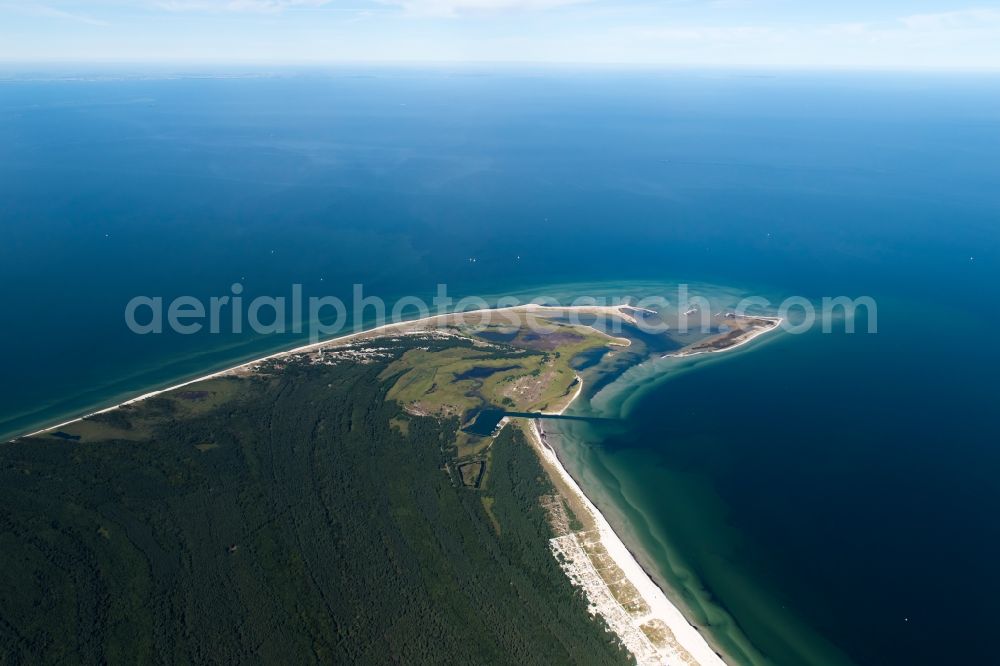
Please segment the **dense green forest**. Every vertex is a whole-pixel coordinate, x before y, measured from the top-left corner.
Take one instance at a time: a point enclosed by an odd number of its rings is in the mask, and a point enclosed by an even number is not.
[[[507,427],[490,448],[489,471],[482,489],[465,487],[453,462],[457,421],[413,417],[385,398],[393,380],[378,379],[389,363],[416,342],[377,343],[384,355],[368,362],[315,363],[306,358],[247,377],[188,387],[93,419],[81,440],[36,436],[0,446],[0,651],[4,663],[518,663],[615,663],[629,661],[561,571],[548,549],[549,528],[538,498],[553,490],[521,432]],[[461,343],[436,341],[436,349]]]

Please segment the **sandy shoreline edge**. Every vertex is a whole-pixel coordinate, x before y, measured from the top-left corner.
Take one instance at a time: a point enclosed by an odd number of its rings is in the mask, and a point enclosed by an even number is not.
[[[526,431],[536,447],[539,455],[589,513],[597,526],[600,536],[600,541],[612,559],[649,607],[650,611],[645,618],[656,617],[662,620],[673,634],[676,641],[701,666],[726,666],[726,662],[711,646],[699,631],[668,598],[663,590],[641,565],[594,503],[564,466],[556,451],[547,441],[540,427],[539,419],[532,419]],[[772,323],[770,327],[754,330],[734,344],[721,349],[666,354],[662,358],[685,358],[707,353],[725,353],[744,346],[756,339],[778,330],[784,320],[779,317],[757,317]],[[583,379],[577,376],[577,390],[562,408],[550,414],[561,415],[582,395]],[[686,664],[684,660],[665,657],[661,652],[652,661],[639,659],[639,663]],[[638,628],[639,622],[634,620],[632,624]]]
[[[435,324],[447,323],[446,319],[485,314],[508,314],[520,312],[539,312],[553,314],[562,311],[574,311],[579,313],[621,317],[625,320],[635,324],[635,319],[626,313],[620,312],[621,308],[633,309],[629,306],[550,306],[531,303],[506,307],[481,309],[438,314],[423,318],[386,324],[325,340],[310,343],[249,360],[230,367],[136,396],[115,404],[89,412],[43,428],[9,438],[8,443],[23,438],[35,436],[73,424],[93,416],[101,414],[200,382],[238,372],[263,362],[297,354],[305,353],[326,347],[347,344],[356,340],[379,337],[389,334],[410,334],[426,332]],[[405,330],[411,327],[418,327],[411,330]]]
[[[539,427],[539,419],[532,419],[525,429],[543,460],[589,513],[599,532],[601,543],[610,557],[648,605],[649,611],[642,619],[655,618],[662,620],[673,634],[675,640],[701,666],[726,666],[724,660],[716,653],[698,630],[685,618],[683,614],[668,598],[663,590],[641,565],[590,498],[563,465],[556,452],[547,442]],[[562,408],[551,414],[562,415],[582,393],[583,379],[577,375],[577,391]],[[681,664],[686,662],[664,658],[662,653],[652,660],[639,658],[639,663]],[[634,620],[633,625],[638,629],[640,623]],[[619,636],[625,641],[626,636]]]
[[[764,335],[778,330],[784,322],[784,318],[778,317],[754,316],[753,318],[765,321],[772,322],[771,326],[764,328],[758,328],[741,337],[739,341],[724,348],[718,349],[708,349],[686,352],[682,350],[665,354],[660,358],[686,358],[703,354],[712,353],[724,353],[743,346]]]
[[[526,430],[542,458],[590,514],[599,531],[601,543],[620,570],[639,593],[650,609],[649,616],[661,619],[673,634],[677,642],[702,666],[726,666],[724,662],[698,630],[690,623],[643,568],[602,514],[565,467],[539,431],[537,420],[531,420]],[[489,308],[457,313],[446,313],[409,321],[392,323],[301,346],[267,355],[164,388],[148,392],[113,405],[13,438],[9,441],[43,434],[89,418],[193,384],[250,369],[263,362],[334,346],[395,334],[406,335],[433,332],[435,324],[447,324],[447,320],[472,315],[535,312],[554,314],[564,311],[619,317],[634,324],[636,320],[626,311],[630,306],[550,306],[527,304],[501,308]],[[582,393],[583,381],[578,375],[576,392],[555,415],[564,413]],[[717,351],[727,351],[745,344],[765,333],[777,330],[775,326],[754,333],[731,347]],[[667,658],[653,663],[675,663]]]

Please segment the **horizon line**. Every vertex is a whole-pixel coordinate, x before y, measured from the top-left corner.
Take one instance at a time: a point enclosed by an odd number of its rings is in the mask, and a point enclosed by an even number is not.
[[[924,66],[879,64],[868,65],[807,63],[803,64],[773,63],[697,63],[606,61],[454,60],[368,60],[364,59],[308,60],[269,62],[250,60],[145,59],[123,58],[92,58],[75,60],[59,59],[0,59],[0,68],[47,67],[144,67],[167,68],[172,67],[280,69],[311,69],[365,67],[384,67],[418,69],[425,68],[498,67],[522,69],[564,68],[583,69],[625,69],[644,70],[806,72],[908,73],[1000,74],[1000,65],[969,66],[965,65],[946,65]]]

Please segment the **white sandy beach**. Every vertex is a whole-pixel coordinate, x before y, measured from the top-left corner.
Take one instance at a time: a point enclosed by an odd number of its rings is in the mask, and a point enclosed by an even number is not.
[[[657,648],[645,640],[639,626],[651,620],[659,620],[668,627],[678,645],[701,666],[725,666],[725,662],[714,652],[705,639],[689,622],[641,566],[603,515],[564,467],[552,447],[548,445],[540,431],[537,420],[532,420],[527,430],[544,462],[554,471],[590,514],[599,532],[600,541],[611,558],[648,606],[648,612],[638,617],[620,613],[632,626],[630,631],[616,631],[641,664],[668,664],[672,666],[691,663],[678,656],[674,648]],[[553,414],[563,414],[582,392],[583,384],[581,377],[577,377],[578,389],[563,408]]]
[[[278,352],[160,389],[145,393],[121,402],[14,438],[30,437],[56,430],[96,415],[101,414],[203,381],[248,370],[260,363],[293,355],[315,351],[322,348],[346,344],[356,340],[378,337],[388,334],[405,334],[425,332],[447,324],[449,319],[458,320],[463,317],[484,315],[528,313],[540,312],[544,314],[553,315],[563,312],[619,317],[631,323],[635,323],[634,317],[620,311],[620,306],[549,306],[529,303],[515,306],[472,310],[464,312],[433,315],[425,318],[387,324]]]
[[[677,358],[695,356],[701,354],[727,352],[747,344],[759,337],[768,333],[779,330],[784,320],[778,317],[768,317],[761,316],[753,318],[773,322],[773,326],[755,329],[744,336],[736,343],[720,349],[707,349],[686,351],[683,349],[679,351],[666,354],[661,358]]]
[[[544,440],[534,420],[528,429],[543,460],[560,478],[590,514],[600,534],[600,541],[614,562],[647,604],[649,612],[634,620],[637,624],[632,630],[633,635],[640,623],[657,619],[668,627],[678,645],[701,666],[723,666],[724,662],[711,648],[705,639],[684,617],[678,608],[671,603],[663,591],[642,568],[605,518],[564,467],[553,450]],[[389,324],[276,353],[138,396],[109,407],[40,430],[25,436],[37,435],[67,426],[93,415],[103,413],[206,380],[251,370],[260,363],[293,355],[315,351],[321,348],[344,345],[354,341],[394,334],[403,335],[433,331],[435,327],[453,323],[461,323],[460,317],[472,315],[539,312],[549,315],[558,315],[561,311],[617,317],[635,324],[634,317],[615,306],[546,306],[530,304],[502,308],[436,315],[422,319]],[[641,663],[684,664],[691,663],[676,658],[677,651],[654,649],[652,660],[647,653]],[[578,377],[577,390],[557,414],[561,414],[582,392],[583,380]],[[762,330],[735,345],[719,351],[727,351],[748,342],[758,335],[775,329],[775,327]]]

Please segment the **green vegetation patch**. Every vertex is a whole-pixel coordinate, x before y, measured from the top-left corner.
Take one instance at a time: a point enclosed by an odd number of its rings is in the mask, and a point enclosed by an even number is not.
[[[67,441],[92,442],[112,440],[124,440],[139,441],[149,439],[159,427],[177,419],[185,419],[200,414],[208,413],[238,398],[245,387],[243,382],[235,377],[218,377],[162,393],[152,398],[91,416],[46,433],[45,437]]]
[[[535,411],[564,406],[572,392],[577,376],[570,362],[578,353],[607,345],[615,340],[590,328],[546,321],[547,331],[539,333],[507,325],[480,328],[474,333],[492,345],[487,348],[470,345],[458,345],[445,349],[411,349],[382,373],[382,379],[395,379],[388,398],[398,401],[410,414],[460,418],[463,422],[484,406],[493,405],[515,411]]]
[[[291,365],[279,373],[238,380],[230,399],[178,398],[141,403],[128,418],[152,431],[144,442],[119,438],[93,442],[30,438],[0,447],[0,650],[8,663],[349,663],[610,664],[630,661],[558,567],[548,548],[549,529],[539,498],[552,489],[522,433],[508,428],[493,443],[487,481],[478,493],[463,486],[453,462],[457,420],[410,418],[388,394],[396,390],[386,361],[369,364]],[[396,360],[411,351],[418,341],[397,348]],[[454,343],[435,343],[443,353]],[[218,446],[201,452],[204,442]]]

